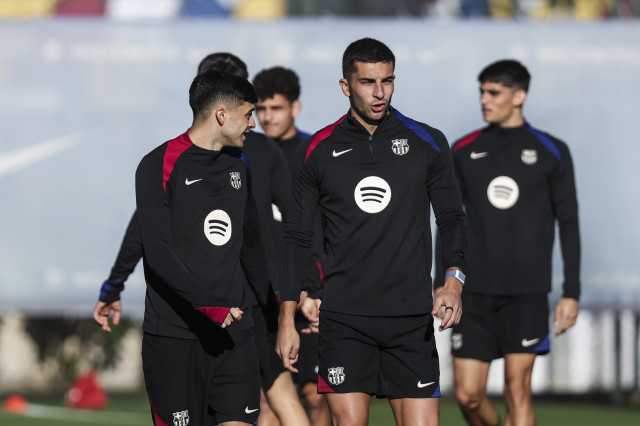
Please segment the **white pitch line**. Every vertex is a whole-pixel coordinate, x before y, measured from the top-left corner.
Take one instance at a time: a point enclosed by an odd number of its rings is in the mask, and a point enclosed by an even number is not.
[[[149,419],[149,416],[138,413],[133,413],[109,411],[100,411],[82,410],[28,403],[26,412],[21,414],[24,416],[37,418],[62,420],[76,422],[81,422],[87,424],[137,425]]]
[[[77,134],[72,134],[26,147],[17,149],[6,153],[0,153],[0,177],[21,169],[41,160],[71,148],[79,143],[79,138]]]

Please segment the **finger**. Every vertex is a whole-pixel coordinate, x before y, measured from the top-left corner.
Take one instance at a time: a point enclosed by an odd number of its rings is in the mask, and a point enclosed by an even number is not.
[[[120,320],[120,315],[121,315],[119,311],[114,311],[114,313],[112,321],[114,325],[118,325]]]

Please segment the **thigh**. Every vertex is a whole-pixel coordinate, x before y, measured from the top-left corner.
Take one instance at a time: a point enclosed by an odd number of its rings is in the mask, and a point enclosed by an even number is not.
[[[549,310],[547,296],[544,292],[539,294],[531,294],[510,296],[507,302],[499,309],[498,320],[500,325],[500,341],[501,355],[515,353],[546,354],[549,350]]]
[[[247,333],[246,338],[237,341],[233,350],[226,352],[220,357],[213,357],[209,359],[213,372],[209,385],[209,402],[213,415],[214,424],[233,421],[243,422],[253,424],[258,419],[260,404],[260,382],[258,354],[253,333]]]
[[[281,360],[278,356],[275,350],[276,336],[271,330],[267,322],[266,314],[261,307],[254,307],[253,313],[255,336],[255,341],[258,353],[259,361],[260,374],[263,380],[262,386],[265,391],[268,391],[273,383],[279,376],[282,372],[286,371]]]
[[[390,396],[402,398],[435,398],[441,396],[439,381],[439,360],[433,330],[433,317],[429,314],[401,317],[385,317],[377,319],[381,350],[380,357],[380,383],[377,396]]]
[[[359,392],[373,395],[377,390],[379,350],[375,342],[368,333],[367,318],[324,311],[320,313],[319,334],[319,351],[320,357],[318,381],[318,393],[344,393]]]
[[[185,425],[189,423],[194,424],[206,424],[207,418],[207,387],[206,372],[201,360],[202,350],[198,341],[145,334],[143,338],[142,355],[144,376],[147,392],[151,407],[153,420],[156,425],[168,424]]]
[[[407,425],[416,426],[437,426],[439,423],[439,400],[435,399],[407,398],[390,398],[389,402],[398,426],[403,426]]]
[[[462,292],[462,303],[464,312],[458,325],[454,326],[451,337],[452,354],[457,358],[465,358],[488,362],[501,357],[498,334],[499,323],[496,316],[496,305],[499,299],[497,296],[487,295],[476,293]]]
[[[469,396],[477,396],[485,394],[490,366],[490,362],[481,361],[473,359],[455,357],[453,360],[453,365],[456,393]]]

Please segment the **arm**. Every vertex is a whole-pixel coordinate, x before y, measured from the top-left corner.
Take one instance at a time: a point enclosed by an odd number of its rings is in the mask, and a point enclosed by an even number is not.
[[[453,162],[448,143],[442,133],[434,131],[434,139],[442,151],[435,159],[427,183],[427,187],[434,212],[438,229],[436,244],[441,244],[440,255],[436,256],[436,270],[439,271],[439,262],[446,271],[457,269],[462,271],[465,265],[464,256],[467,246],[465,217],[453,166]],[[432,314],[436,316],[442,308],[452,307],[453,311],[445,309],[440,331],[451,327],[459,322],[462,314],[461,294],[463,285],[455,278],[451,277],[440,286],[443,276],[436,275],[435,279],[434,302]]]
[[[563,294],[555,309],[554,325],[556,329],[556,335],[560,335],[573,326],[576,322],[579,310],[580,284],[580,236],[579,231],[578,208],[572,159],[567,146],[563,143],[557,143],[563,161],[556,171],[551,180],[552,201],[559,229],[561,250],[564,264],[564,273]]]
[[[285,262],[284,279],[280,286],[280,309],[277,342],[277,352],[283,360],[283,365],[291,371],[298,371],[291,365],[296,362],[299,346],[299,335],[295,329],[294,315],[300,296],[305,266],[308,262],[314,221],[318,203],[318,189],[310,165],[303,162],[305,151],[305,144],[301,144],[297,151],[296,158],[303,166],[300,172],[295,176],[292,191],[290,215],[285,223]]]
[[[124,283],[128,277],[133,271],[142,256],[142,245],[136,224],[136,216],[135,211],[130,221],[114,264],[109,277],[103,284],[100,291],[99,299],[94,308],[93,317],[103,330],[110,332],[109,319],[110,314],[113,313],[113,325],[118,325],[122,311],[122,304],[120,300],[120,294],[124,289]]]
[[[234,316],[231,312],[232,305],[229,300],[216,297],[190,273],[171,249],[171,215],[168,198],[163,185],[163,158],[153,153],[143,158],[136,172],[136,195],[138,223],[143,245],[146,264],[180,297],[197,310],[219,325],[223,325],[230,320],[238,317],[241,313],[236,311]],[[171,190],[167,181],[167,191]]]

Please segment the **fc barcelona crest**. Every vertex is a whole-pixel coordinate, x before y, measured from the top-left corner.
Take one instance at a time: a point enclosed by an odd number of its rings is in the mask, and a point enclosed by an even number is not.
[[[241,187],[241,181],[240,172],[230,172],[230,182],[232,187],[236,189],[240,189]]]
[[[537,161],[537,150],[523,149],[521,152],[521,159],[524,164],[528,165],[532,165],[536,163]]]
[[[173,422],[174,426],[185,426],[189,425],[189,417],[188,410],[183,410],[185,411],[180,411],[173,413]]]
[[[408,140],[406,139],[395,139],[391,141],[392,143],[392,151],[397,155],[405,155],[409,150]]]
[[[331,384],[335,385],[339,385],[344,382],[345,378],[344,367],[332,367],[328,369],[328,379]]]

